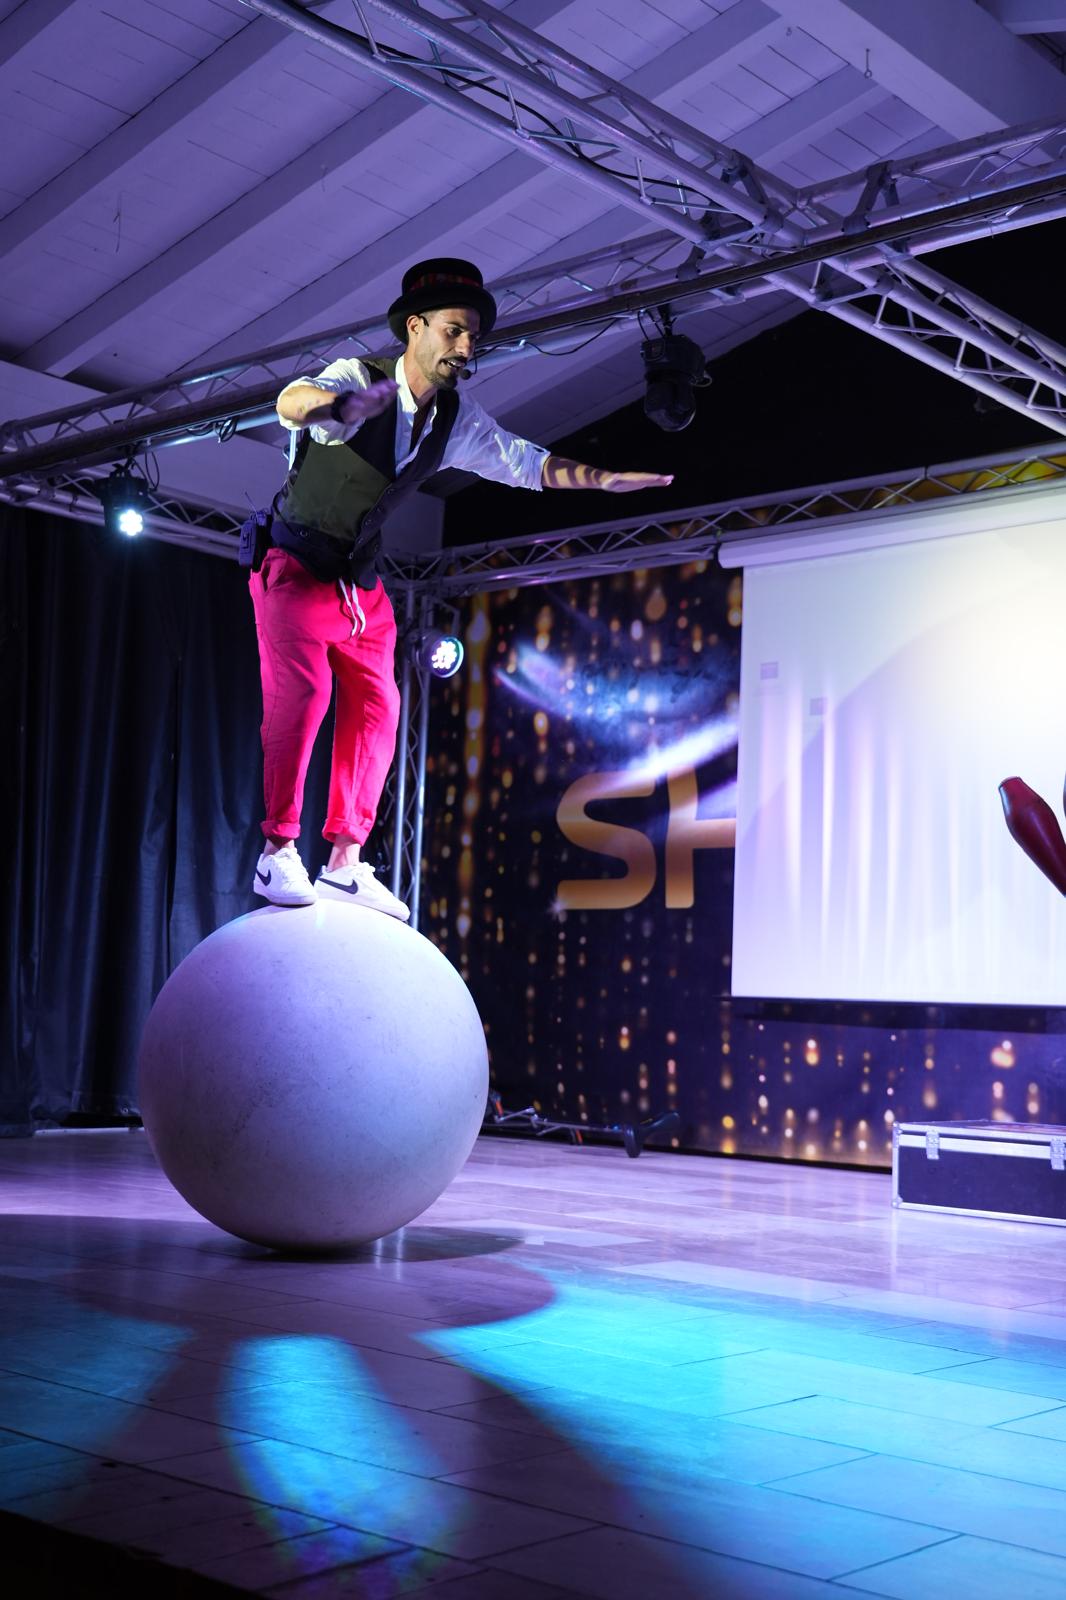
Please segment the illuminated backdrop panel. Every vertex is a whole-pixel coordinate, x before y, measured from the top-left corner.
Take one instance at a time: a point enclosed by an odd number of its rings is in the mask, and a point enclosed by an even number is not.
[[[678,1110],[684,1148],[886,1165],[894,1120],[993,1116],[1021,1120],[1059,1120],[1066,1039],[1029,1031],[1041,1018],[992,1019],[981,1029],[951,1026],[952,1011],[929,1007],[888,1026],[877,1007],[748,1005],[730,1000],[736,754],[742,578],[701,565],[478,596],[465,621],[465,671],[436,690],[431,735],[426,929],[467,977],[488,1030],[494,1080],[510,1110],[535,1102],[548,1114],[593,1123]]]
[[[1000,499],[975,495],[962,504],[866,521],[868,547],[757,566],[746,572],[733,993],[750,996],[1001,1005],[1066,1006],[1066,918],[1061,896],[1012,843],[1005,827],[997,785],[1017,773],[1058,806],[1066,757],[1066,629],[1066,498],[1058,489]],[[844,531],[849,542],[864,538],[862,523]]]

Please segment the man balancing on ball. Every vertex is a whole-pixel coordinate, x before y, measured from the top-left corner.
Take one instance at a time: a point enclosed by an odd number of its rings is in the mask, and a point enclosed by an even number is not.
[[[375,568],[386,520],[431,474],[452,467],[522,488],[601,489],[616,493],[669,485],[671,476],[602,470],[565,460],[504,430],[458,385],[479,339],[493,329],[497,308],[476,267],[464,260],[440,258],[419,263],[407,272],[387,322],[405,350],[397,360],[335,360],[316,378],[294,380],[278,396],[278,417],[298,437],[289,475],[270,512],[248,520],[242,539],[242,560],[253,568],[250,581],[259,645],[263,693],[265,843],[255,871],[254,892],[278,906],[301,906],[326,895],[407,919],[409,910],[379,882],[359,851],[370,832],[395,749],[399,702],[394,669],[396,620]],[[328,863],[313,886],[295,847],[312,745],[329,704],[334,676],[337,684],[334,740],[325,836],[333,846]]]

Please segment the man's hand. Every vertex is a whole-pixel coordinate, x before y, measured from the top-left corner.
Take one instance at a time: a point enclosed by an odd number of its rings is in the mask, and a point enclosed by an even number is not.
[[[638,472],[606,472],[601,469],[601,477],[600,488],[610,493],[628,493],[646,489],[668,487],[673,483],[673,475],[662,475]]]
[[[368,388],[350,391],[339,409],[344,426],[351,426],[378,415],[387,409],[397,392],[397,384],[388,378],[372,383]]]

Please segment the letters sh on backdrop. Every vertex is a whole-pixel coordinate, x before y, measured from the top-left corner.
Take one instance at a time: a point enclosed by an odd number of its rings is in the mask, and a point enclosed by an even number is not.
[[[626,870],[621,876],[561,880],[557,890],[557,904],[565,910],[624,910],[641,904],[654,890],[658,867],[654,840],[641,829],[588,817],[586,806],[599,801],[650,797],[655,792],[656,779],[631,773],[590,773],[573,782],[561,798],[557,811],[557,826],[569,842],[585,850],[624,863]],[[695,770],[687,769],[671,774],[667,780],[668,810],[664,857],[665,904],[668,909],[689,909],[694,904],[694,854],[697,849],[734,848],[736,839],[736,818],[697,818],[698,792]]]

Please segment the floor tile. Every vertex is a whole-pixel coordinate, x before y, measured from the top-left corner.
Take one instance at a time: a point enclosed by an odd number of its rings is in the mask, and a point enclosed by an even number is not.
[[[5,1471],[0,1476],[0,1505],[21,1515],[34,1516],[36,1507],[46,1507],[45,1520],[51,1520],[46,1509],[54,1504],[83,1504],[107,1500],[117,1494],[120,1500],[128,1485],[132,1491],[136,1478],[135,1469],[82,1456],[63,1463],[31,1465]]]
[[[180,1568],[188,1568],[246,1550],[311,1533],[323,1532],[332,1525],[321,1519],[233,1496],[239,1508],[235,1513],[172,1531],[156,1531],[154,1547],[161,1560]]]
[[[833,1301],[840,1295],[841,1287],[833,1282],[805,1278],[801,1274],[775,1273],[720,1264],[713,1265],[694,1261],[677,1260],[642,1266],[625,1266],[615,1269],[629,1275],[662,1281],[744,1289],[750,1292],[764,1292],[791,1297],[803,1301]]]
[[[419,1342],[419,1334],[432,1331],[439,1325],[437,1321],[360,1305],[340,1303],[317,1299],[307,1299],[265,1312],[255,1307],[240,1318],[249,1330],[254,1327],[272,1331],[340,1339],[353,1346],[428,1359],[433,1359],[433,1353]],[[249,1348],[254,1351],[254,1344],[249,1340]]]
[[[90,1455],[57,1444],[13,1434],[0,1455],[0,1486],[8,1487],[8,1474],[14,1475],[41,1468],[60,1468],[68,1470],[75,1478],[96,1466],[96,1459]]]
[[[212,1448],[222,1443],[239,1444],[250,1435],[114,1399],[88,1394],[34,1378],[0,1377],[0,1412],[12,1427],[23,1427],[37,1437],[131,1463],[155,1461],[167,1456]]]
[[[802,1468],[798,1463],[806,1458],[811,1468],[834,1463],[816,1458],[826,1450],[838,1459],[862,1452],[811,1438],[791,1438],[783,1450],[777,1445],[767,1449],[756,1441],[772,1435],[716,1418],[671,1414],[668,1428],[663,1426],[663,1411],[655,1406],[617,1398],[608,1405],[590,1404],[586,1396],[563,1390],[543,1390],[522,1402],[506,1396],[460,1409],[463,1415],[484,1418],[484,1424],[544,1431],[556,1450],[563,1444],[604,1461],[612,1477],[655,1471],[719,1476],[750,1483],[764,1482]]]
[[[169,1411],[227,1425],[240,1421],[242,1430],[264,1437],[308,1446],[339,1456],[393,1469],[434,1476],[564,1448],[567,1441],[531,1432],[493,1427],[460,1416],[377,1400],[364,1393],[354,1374],[348,1381],[346,1373],[326,1382],[259,1384],[211,1394],[156,1402]],[[338,1363],[347,1368],[347,1353],[341,1352]]]
[[[210,1559],[197,1559],[187,1564],[202,1575],[259,1593],[340,1567],[356,1566],[396,1552],[401,1548],[394,1542],[348,1528],[333,1526],[324,1530],[261,1545]]]
[[[448,1480],[508,1497],[511,1501],[557,1509],[568,1508],[594,1521],[744,1559],[757,1549],[767,1565],[786,1567],[813,1577],[830,1578],[857,1566],[938,1541],[948,1535],[927,1516],[908,1521],[886,1515],[851,1512],[826,1517],[789,1494],[705,1475],[652,1473],[614,1476],[606,1463],[574,1456],[501,1466],[494,1474],[470,1473]],[[817,1481],[817,1472],[790,1482]]]
[[[579,1529],[588,1519],[510,1503],[453,1484],[350,1461],[299,1446],[266,1440],[168,1461],[168,1474],[232,1492],[243,1492],[259,1500],[409,1544],[415,1544],[466,1560],[477,1560],[500,1551]]]
[[[1005,1391],[953,1384],[939,1377],[880,1370],[874,1379],[869,1368],[847,1362],[806,1355],[769,1352],[733,1357],[719,1365],[729,1368],[736,1383],[750,1377],[753,1392],[774,1381],[791,1382],[796,1399],[805,1394],[820,1394],[862,1402],[870,1398],[873,1383],[880,1404],[917,1415],[992,1425],[1053,1409],[1053,1402]]]
[[[282,1600],[400,1600],[408,1596],[436,1597],[438,1590],[450,1580],[458,1581],[478,1570],[470,1564],[426,1549],[410,1548],[398,1553],[354,1566],[331,1567],[320,1573],[300,1579],[290,1580],[261,1592]]]
[[[775,1488],[800,1500],[881,1513],[887,1517],[922,1519],[954,1533],[967,1533],[1066,1557],[1066,1491],[1013,1482],[1007,1487],[1000,1477],[884,1456],[868,1456],[859,1460],[780,1481]],[[855,1570],[857,1563],[840,1569],[841,1573]]]
[[[1056,1410],[1043,1412],[1032,1417],[1004,1424],[1002,1431],[1054,1440],[1066,1443],[1066,1406]]]
[[[38,1378],[89,1393],[141,1403],[152,1402],[159,1396],[203,1395],[218,1384],[218,1367],[209,1361],[185,1359],[147,1348],[113,1347],[94,1350],[67,1348],[58,1361],[0,1352],[0,1369],[11,1374]],[[243,1379],[230,1370],[226,1384],[232,1388]],[[255,1376],[248,1374],[242,1381],[253,1383]]]
[[[848,1576],[847,1588],[889,1597],[893,1600],[941,1600],[948,1594],[964,1595],[967,1600],[1002,1600],[1009,1595],[1024,1600],[1059,1600],[1066,1591],[1066,1562],[1062,1558],[978,1538],[963,1537]]]
[[[750,1405],[770,1404],[810,1392],[811,1386],[805,1376],[789,1371],[782,1362],[759,1373],[736,1365],[759,1358],[738,1356],[671,1369],[658,1364],[574,1349],[563,1356],[558,1348],[533,1342],[501,1348],[473,1348],[461,1330],[449,1330],[447,1335],[433,1336],[437,1347],[507,1392],[553,1386],[607,1402],[619,1395],[639,1395],[645,1403],[671,1412],[710,1417],[737,1410],[746,1400]]]
[[[84,1290],[98,1296],[105,1296],[119,1304],[135,1305],[140,1311],[149,1308],[162,1315],[168,1310],[203,1309],[223,1314],[230,1310],[245,1311],[257,1304],[264,1309],[274,1306],[282,1310],[286,1302],[300,1297],[265,1288],[242,1289],[240,1285],[205,1284],[200,1278],[180,1273],[155,1271],[142,1267],[115,1268],[96,1263],[71,1269],[60,1269],[51,1274],[49,1281],[69,1295]]]
[[[842,1291],[840,1303],[850,1307],[889,1311],[898,1316],[906,1314],[933,1324],[959,1325],[1066,1341],[1066,1319],[1027,1310],[967,1301],[962,1297],[913,1293],[895,1289],[849,1290]]]
[[[962,1320],[949,1323],[931,1322],[895,1328],[886,1331],[886,1339],[939,1347],[949,1354],[966,1353],[973,1359],[1016,1359],[1066,1369],[1066,1340],[1039,1336],[1000,1327],[975,1326]],[[968,1308],[960,1308],[961,1315],[965,1315]]]
[[[841,1600],[849,1592],[838,1585],[781,1569],[716,1554],[664,1539],[604,1527],[495,1559],[493,1566],[547,1583],[558,1582],[596,1600],[689,1600],[835,1600]]]
[[[209,1489],[198,1489],[176,1480],[156,1475],[156,1486],[135,1484],[136,1493],[126,1500],[120,1495],[113,1495],[109,1501],[99,1500],[95,1505],[79,1504],[77,1495],[68,1493],[66,1498],[39,1515],[41,1519],[93,1538],[161,1553],[164,1549],[173,1550],[183,1536],[200,1525],[232,1518],[245,1503],[240,1498]]]
[[[965,1364],[953,1365],[925,1375],[941,1377],[952,1383],[1002,1389],[1048,1401],[1066,1402],[1066,1366],[1044,1364],[1036,1361],[1001,1358],[967,1358]]]
[[[1058,1440],[1019,1436],[1014,1424],[989,1429],[818,1396],[784,1405],[745,1412],[733,1420],[754,1432],[765,1428],[797,1437],[820,1439],[859,1451],[920,1461],[927,1464],[966,1469],[1013,1482],[1066,1490],[1066,1444]]]
[[[467,1575],[434,1584],[432,1591],[422,1589],[412,1592],[422,1600],[583,1600],[578,1591],[521,1577],[517,1573],[483,1569]]]

